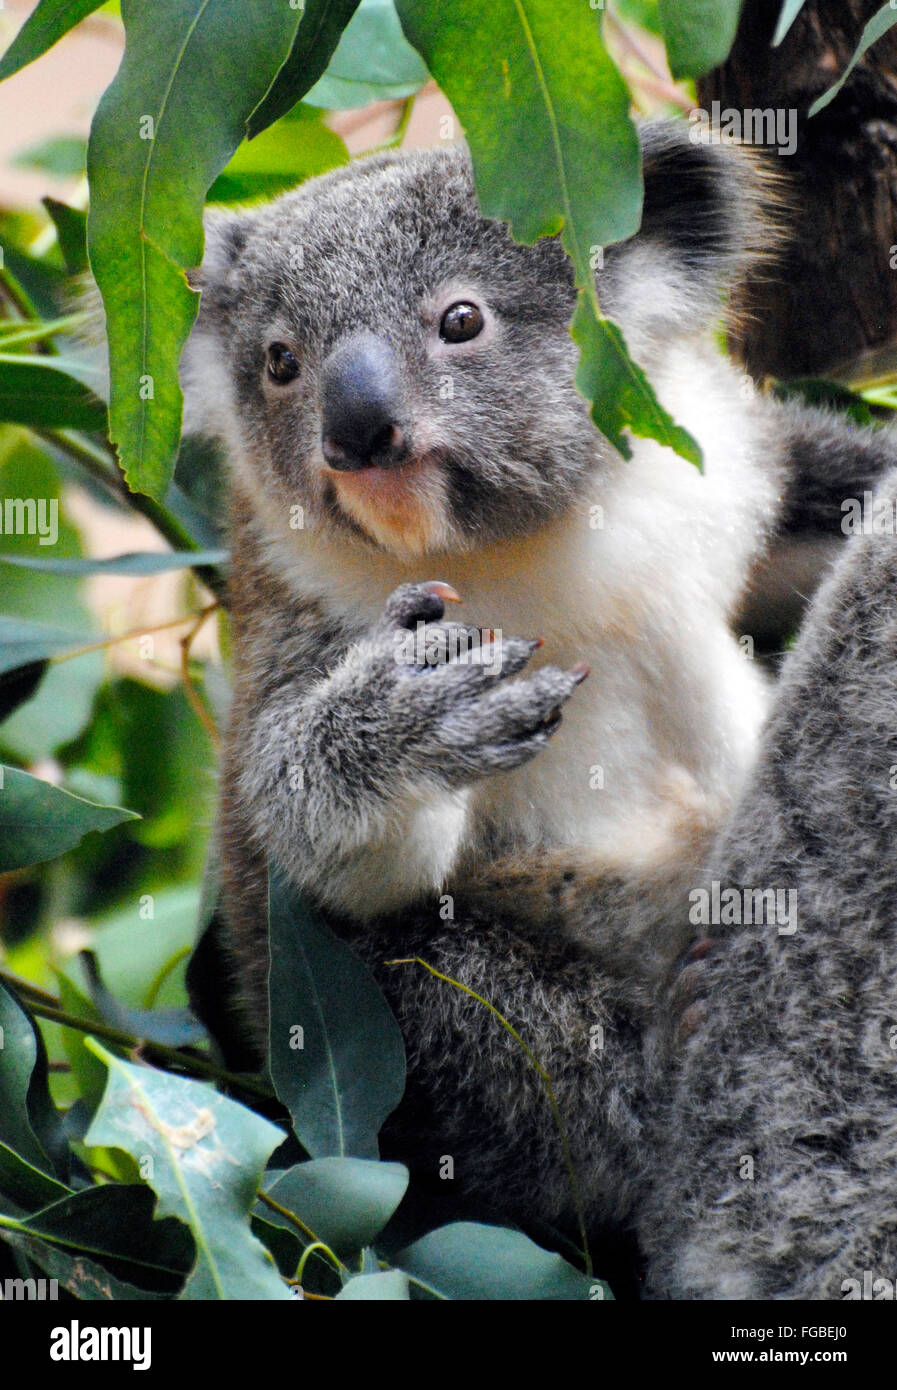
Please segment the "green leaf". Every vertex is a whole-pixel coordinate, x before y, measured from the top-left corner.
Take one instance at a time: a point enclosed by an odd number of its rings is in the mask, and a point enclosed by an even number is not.
[[[418,91],[427,81],[428,73],[419,56],[405,38],[395,10],[394,0],[362,0],[362,4],[351,19],[342,36],[324,75],[309,92],[306,99],[310,104],[332,109],[356,108],[375,101],[404,98]]]
[[[71,1194],[21,1221],[27,1232],[57,1244],[72,1247],[104,1262],[113,1261],[113,1269],[127,1263],[129,1280],[175,1292],[195,1260],[195,1251],[189,1233],[182,1223],[172,1218],[154,1220],[155,1197],[150,1189],[141,1185],[105,1184]]]
[[[35,1165],[29,1163],[0,1139],[0,1192],[8,1199],[29,1211],[42,1207],[67,1195],[69,1191],[67,1187]],[[0,1096],[4,1088],[0,1083]]]
[[[586,398],[593,401],[593,417],[597,425],[626,458],[630,450],[618,430],[628,426],[636,435],[653,437],[701,469],[702,452],[689,433],[675,422],[654,396],[644,372],[629,356],[621,330],[615,322],[596,314],[587,294],[581,290],[571,327],[572,337],[582,351],[576,374],[577,387]],[[603,401],[613,401],[613,414],[604,413]]]
[[[34,1104],[39,1096],[41,1115],[54,1117],[46,1088],[46,1058],[41,1038],[31,1019],[9,991],[0,984],[0,1111],[0,1141],[28,1164],[48,1174],[54,1174],[54,1165],[47,1147],[39,1136]]]
[[[57,136],[42,141],[18,153],[13,161],[15,166],[44,172],[61,179],[82,175],[86,168],[87,141],[79,136]]]
[[[55,226],[60,249],[68,272],[75,275],[86,272],[89,266],[87,250],[87,222],[86,213],[51,197],[43,197],[42,202]]]
[[[398,0],[397,7],[406,35],[421,54],[464,125],[472,153],[478,196],[484,215],[508,221],[514,238],[527,243],[558,232],[570,257],[581,294],[577,314],[577,340],[585,354],[578,380],[587,393],[596,425],[624,456],[630,452],[622,433],[626,427],[671,445],[693,462],[701,456],[697,445],[661,408],[645,376],[629,362],[621,335],[600,314],[592,261],[598,249],[631,236],[639,227],[642,203],[639,144],[630,115],[629,92],[603,45],[597,14],[579,0],[468,0],[463,18],[448,21],[440,0]],[[626,381],[625,400],[617,397],[620,381]]]
[[[277,873],[269,875],[270,1009],[269,1065],[277,1096],[290,1112],[296,1137],[313,1157],[333,1155],[375,1158],[378,1153],[377,1136],[382,1123],[402,1098],[405,1076],[402,1034],[368,968],[314,916]]]
[[[48,556],[74,558],[81,554],[80,536],[66,515],[59,469],[25,431],[17,427],[0,428],[0,493],[4,498],[3,552],[41,558]],[[27,764],[54,752],[60,744],[77,737],[91,715],[95,694],[104,676],[104,654],[99,650],[80,655],[77,660],[50,663],[36,694],[6,720],[0,732],[0,759]],[[0,623],[0,674],[11,660],[20,671],[28,667],[28,654],[4,652],[4,638],[12,635],[7,623],[17,617],[21,623],[43,625],[19,630],[18,637],[41,642],[48,635],[52,643],[49,650],[37,647],[37,661],[58,652],[75,650],[103,635],[88,632],[93,620],[82,600],[79,587],[65,575],[39,574],[7,566],[0,573],[4,618]],[[34,512],[24,514],[25,527],[15,512],[15,499],[34,499]],[[58,520],[58,534],[51,548],[42,542],[52,538]],[[6,509],[12,503],[11,528]],[[58,643],[52,640],[57,632],[63,639]]]
[[[651,33],[661,36],[661,29],[658,0],[616,0],[615,8],[624,20],[640,25]]]
[[[124,1004],[106,988],[95,955],[90,951],[82,950],[79,955],[88,984],[92,1003],[104,1022],[143,1041],[154,1042],[170,1047],[185,1047],[196,1046],[208,1041],[206,1030],[187,1005],[141,1009],[135,1009]],[[177,958],[175,964],[185,961],[190,949],[188,945]]]
[[[348,1256],[371,1244],[393,1215],[408,1187],[408,1171],[403,1165],[352,1158],[329,1157],[302,1163],[283,1173],[268,1175],[263,1188],[269,1196],[295,1215],[338,1255]],[[260,1205],[257,1212],[268,1222],[289,1227],[287,1222],[269,1207]]]
[[[141,1289],[115,1276],[106,1268],[80,1253],[74,1254],[68,1250],[48,1243],[34,1236],[4,1230],[3,1238],[41,1268],[63,1288],[80,1301],[143,1301],[160,1299],[167,1296]]]
[[[166,1005],[179,1006],[188,1002],[183,982],[183,970],[179,972],[176,991],[160,987],[170,976],[172,959],[184,960],[194,943],[199,911],[199,892],[192,883],[185,887],[167,887],[93,920],[89,945],[98,960],[106,987],[123,1004],[134,1009],[150,1009],[162,999]],[[81,971],[72,976],[80,989]]]
[[[129,553],[101,560],[89,559],[56,559],[0,554],[0,564],[7,564],[42,572],[79,576],[86,576],[105,573],[132,576],[147,576],[202,565],[221,565],[227,563],[230,552],[221,549],[204,551]]]
[[[25,619],[0,615],[0,673],[42,661],[57,653],[75,651],[97,639],[94,634],[78,633]]]
[[[349,155],[344,142],[324,124],[319,111],[302,107],[251,141],[242,144],[209,191],[209,202],[236,202],[258,197],[270,197],[295,186],[307,179],[349,162]]]
[[[774,47],[779,46],[787,35],[799,13],[803,8],[807,0],[784,0],[781,12],[772,41]]]
[[[84,1045],[84,1033],[70,1028],[60,1028],[60,1041],[81,1099],[91,1117],[99,1106],[105,1086],[106,1076],[105,1066]],[[99,1015],[88,997],[72,982],[67,972],[73,968],[73,963],[66,962],[65,966],[57,972],[57,983],[62,1009],[73,1016],[86,1020],[99,1021]]]
[[[797,399],[809,404],[834,408],[848,414],[859,426],[872,427],[875,423],[875,418],[864,396],[850,389],[842,383],[823,378],[793,378],[786,381],[777,381],[772,389],[779,400]]]
[[[810,117],[814,116],[827,106],[839,93],[855,68],[872,45],[876,42],[897,23],[897,9],[887,2],[865,25],[857,49],[839,80],[812,104],[809,111]]]
[[[321,77],[329,63],[342,33],[358,6],[359,0],[306,0],[301,21],[288,55],[269,90],[248,120],[248,134],[251,140],[295,106]]]
[[[390,1270],[372,1274],[359,1275],[349,1278],[343,1288],[336,1296],[336,1301],[355,1301],[359,1300],[372,1301],[406,1301],[410,1298],[408,1277],[401,1270]]]
[[[0,673],[0,724],[22,704],[26,702],[34,695],[47,668],[47,661],[37,661],[16,669]]]
[[[19,423],[38,428],[52,428],[69,427],[91,431],[106,429],[106,408],[104,404],[89,388],[60,366],[60,357],[40,356],[0,352],[0,421]]]
[[[30,303],[29,316],[33,313],[49,319],[66,312],[71,308],[71,288],[69,276],[62,266],[58,266],[47,260],[31,255],[13,240],[9,233],[2,211],[0,211],[0,248],[3,258],[4,276],[15,284],[20,299]]]
[[[7,351],[13,346],[19,349],[34,343],[44,341],[58,334],[69,332],[84,323],[83,316],[76,314],[49,320],[8,320],[0,322],[0,350]],[[45,204],[53,203],[53,199],[43,199]]]
[[[99,8],[104,0],[43,0],[28,17],[0,62],[0,80],[5,79],[26,66],[39,57],[82,20]]]
[[[107,1064],[109,1075],[105,1096],[84,1143],[125,1149],[143,1167],[149,1184],[158,1195],[158,1216],[174,1215],[188,1227],[196,1245],[196,1259],[181,1296],[192,1299],[289,1299],[291,1293],[278,1274],[271,1255],[251,1232],[249,1219],[258,1184],[270,1153],[284,1140],[279,1128],[203,1083],[123,1062],[90,1038],[87,1045]]]
[[[738,27],[743,0],[660,0],[659,7],[662,29],[671,70],[675,79],[701,76],[722,63],[730,52]]]
[[[501,1227],[462,1222],[437,1228],[395,1256],[395,1264],[449,1299],[569,1301],[588,1300],[599,1285],[605,1298],[610,1295],[603,1285],[576,1270],[558,1255],[547,1252],[519,1232]]]
[[[286,3],[246,0],[237,8],[228,0],[158,0],[150,7],[141,0],[122,0],[127,48],[118,74],[100,102],[91,130],[87,160],[92,192],[88,229],[91,264],[105,304],[111,375],[110,430],[131,488],[162,498],[175,464],[183,403],[177,375],[178,359],[197,312],[198,296],[188,286],[184,272],[202,260],[202,208],[205,194],[242,139],[247,118],[264,96],[292,44],[301,13]]]
[[[101,806],[68,793],[18,769],[0,766],[0,873],[57,857],[76,845],[91,831],[104,831],[127,820],[136,818],[134,812],[113,806]]]

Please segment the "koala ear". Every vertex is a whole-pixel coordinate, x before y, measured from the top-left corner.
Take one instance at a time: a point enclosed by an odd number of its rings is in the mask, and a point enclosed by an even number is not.
[[[231,284],[233,272],[238,265],[250,233],[254,218],[251,211],[236,212],[221,207],[212,207],[206,211],[204,218],[205,249],[202,264],[187,275],[192,287],[203,292],[204,303],[207,296],[213,298]]]
[[[761,259],[772,261],[782,241],[783,180],[752,151],[738,145],[708,141],[701,129],[681,120],[644,123],[640,131],[643,154],[645,194],[642,227],[631,240],[609,248],[601,292],[608,311],[622,323],[633,348],[645,359],[671,339],[686,338],[726,318],[731,324],[741,310],[739,290],[746,274],[760,268]]]
[[[191,286],[201,292],[199,315],[181,357],[180,377],[184,398],[183,434],[225,437],[233,414],[227,350],[233,311],[240,299],[240,260],[255,218],[251,211],[236,212],[213,207],[205,214],[205,252],[202,265],[188,276]]]
[[[682,266],[720,285],[747,267],[748,262],[777,248],[781,237],[784,180],[769,157],[728,141],[716,143],[704,126],[684,121],[657,121],[644,124],[640,133],[643,155],[645,194],[643,220],[639,238],[662,244]]]

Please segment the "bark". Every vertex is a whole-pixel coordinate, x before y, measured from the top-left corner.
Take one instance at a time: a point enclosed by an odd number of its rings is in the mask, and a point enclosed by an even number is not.
[[[782,0],[746,0],[735,45],[728,61],[699,83],[699,101],[706,110],[717,100],[723,109],[794,109],[798,114],[798,149],[793,156],[770,155],[793,181],[787,220],[796,233],[776,263],[747,286],[748,317],[731,345],[753,374],[786,377],[860,374],[871,377],[897,366],[897,254],[897,26],[872,47],[835,101],[817,116],[807,119],[808,106],[838,78],[854,51],[865,22],[881,7],[881,0],[809,0],[782,46],[770,47]]]

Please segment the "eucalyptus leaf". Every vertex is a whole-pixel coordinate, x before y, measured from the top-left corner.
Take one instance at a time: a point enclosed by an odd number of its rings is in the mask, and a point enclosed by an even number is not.
[[[292,45],[302,12],[286,3],[246,0],[237,8],[228,0],[207,0],[199,7],[191,0],[121,0],[126,42],[125,56],[94,117],[87,155],[92,194],[88,231],[91,265],[105,304],[111,373],[110,430],[131,488],[162,498],[175,465],[183,402],[177,375],[178,361],[198,308],[198,295],[188,287],[185,272],[203,259],[202,210],[205,194],[244,137],[247,118],[263,98]]]
[[[670,68],[675,79],[701,76],[722,63],[730,52],[738,27],[743,0],[659,0],[659,10]]]
[[[68,271],[72,274],[81,274],[87,271],[89,266],[87,250],[87,224],[86,213],[54,198],[44,197],[42,202],[55,226],[60,249]]]
[[[26,1162],[50,1175],[54,1174],[54,1166],[46,1147],[36,1132],[34,1101],[40,1090],[45,1091],[46,1105],[51,1104],[46,1090],[46,1056],[38,1030],[17,1000],[0,983],[0,1141]]]
[[[253,138],[296,105],[325,72],[345,28],[358,6],[359,0],[305,0],[302,19],[288,55],[269,90],[250,117],[247,124],[249,138]]]
[[[13,162],[16,167],[32,169],[47,173],[56,178],[64,179],[83,174],[86,168],[87,141],[79,136],[64,135],[51,137],[25,149],[16,155]]]
[[[290,1113],[297,1139],[314,1158],[332,1155],[377,1158],[379,1128],[401,1099],[405,1080],[404,1049],[400,1031],[369,969],[313,915],[279,874],[269,874],[269,1001],[270,1007],[269,1066],[276,1093]]]
[[[87,1188],[67,1196],[21,1221],[27,1232],[58,1245],[68,1246],[102,1262],[113,1261],[119,1274],[123,1264],[133,1267],[127,1271],[130,1283],[160,1285],[173,1293],[195,1261],[195,1252],[189,1231],[181,1222],[171,1217],[161,1220],[154,1220],[156,1199],[150,1188],[141,1185],[106,1184]]]
[[[3,497],[3,534],[0,548],[5,554],[37,558],[78,558],[81,554],[81,536],[66,514],[62,480],[54,460],[22,428],[0,428],[0,493]],[[0,572],[3,612],[0,616],[0,674],[9,669],[21,671],[56,654],[78,650],[103,636],[89,631],[94,618],[83,602],[80,588],[64,575],[34,573],[7,565]],[[70,661],[50,663],[34,696],[6,718],[0,733],[0,759],[28,764],[53,753],[60,745],[78,736],[91,715],[95,696],[104,674],[104,654],[97,649]]]
[[[30,1163],[0,1139],[0,1192],[3,1196],[0,1205],[5,1205],[8,1199],[27,1210],[38,1209],[69,1194],[69,1188],[34,1164]],[[3,1088],[0,1084],[0,1095]]]
[[[87,979],[91,1001],[100,1018],[109,1025],[138,1039],[177,1048],[195,1046],[207,1041],[206,1030],[187,1006],[150,1009],[131,1008],[117,1000],[104,985],[101,973],[93,953],[83,950],[80,955]]]
[[[59,357],[16,353],[0,352],[0,421],[24,424],[36,428],[56,428],[69,427],[91,431],[106,429],[106,408],[102,400],[86,385],[61,365]]]
[[[42,0],[29,16],[0,61],[0,80],[5,79],[26,66],[39,57],[82,20],[99,8],[104,0]]]
[[[140,577],[205,565],[223,565],[229,560],[229,552],[222,549],[201,551],[128,553],[105,559],[60,559],[0,554],[0,564],[8,564],[35,571],[76,576],[87,576],[105,573]]]
[[[324,124],[319,110],[301,107],[288,118],[267,129],[252,140],[242,144],[212,186],[208,196],[211,202],[235,202],[257,197],[270,197],[295,186],[307,179],[349,162],[349,155],[343,140]]]
[[[99,805],[65,791],[16,768],[0,766],[0,873],[57,857],[73,847],[92,831],[105,831],[125,821],[137,818],[134,812],[115,806]]]
[[[336,1301],[406,1301],[410,1298],[408,1277],[402,1270],[390,1270],[377,1273],[360,1275],[349,1278],[341,1290],[336,1296]]]
[[[886,2],[865,25],[856,50],[838,81],[812,104],[809,111],[811,117],[816,115],[834,100],[868,50],[897,23],[897,8]]]
[[[86,1137],[85,1144],[122,1148],[140,1164],[158,1198],[158,1216],[174,1216],[188,1227],[196,1246],[196,1258],[181,1296],[190,1299],[290,1299],[290,1291],[279,1275],[271,1255],[250,1230],[250,1213],[260,1179],[270,1154],[284,1140],[282,1131],[265,1119],[200,1082],[135,1065],[116,1057],[91,1038],[87,1044],[105,1063],[109,1071],[106,1093]]]
[[[153,1301],[168,1296],[155,1292],[147,1291],[116,1277],[102,1265],[79,1252],[75,1253],[29,1234],[3,1231],[4,1239],[58,1282],[59,1286],[81,1301]]]
[[[339,1256],[350,1255],[371,1244],[393,1215],[407,1189],[409,1172],[403,1165],[352,1158],[329,1157],[298,1164],[284,1173],[268,1175],[263,1185],[267,1195],[296,1216]],[[257,1212],[271,1223],[287,1225],[286,1220],[267,1206],[260,1205]]]
[[[547,1252],[521,1233],[507,1228],[461,1221],[438,1228],[404,1249],[395,1258],[396,1264],[443,1296],[451,1299],[569,1301],[590,1300],[599,1282],[579,1272],[558,1255]],[[609,1291],[601,1284],[602,1296],[609,1297]]]
[[[778,47],[787,35],[800,12],[804,7],[806,0],[783,0],[782,8],[773,38],[773,46]]]
[[[394,0],[363,0],[342,35],[324,76],[309,92],[306,99],[309,103],[332,109],[354,108],[376,101],[408,97],[421,88],[428,79],[427,68],[404,36],[395,8]]]

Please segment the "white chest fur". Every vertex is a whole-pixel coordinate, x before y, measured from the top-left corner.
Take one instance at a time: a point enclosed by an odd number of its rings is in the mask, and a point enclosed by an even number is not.
[[[463,839],[477,841],[488,825],[492,837],[511,846],[579,845],[612,862],[650,860],[670,849],[683,823],[714,819],[734,795],[753,756],[765,706],[765,683],[730,632],[728,620],[761,536],[773,486],[757,467],[748,420],[733,420],[731,380],[717,403],[710,389],[700,413],[705,475],[648,440],[637,442],[633,458],[602,479],[600,494],[533,536],[460,554],[407,561],[310,532],[271,542],[295,590],[364,625],[379,618],[386,596],[400,583],[435,578],[449,581],[463,597],[460,619],[503,629],[504,634],[546,639],[535,661],[568,667],[586,660],[593,673],[566,707],[563,725],[547,750],[525,767],[479,783],[468,799]],[[692,410],[694,358],[688,359],[680,383],[674,358],[665,378],[666,397],[684,420]]]

